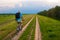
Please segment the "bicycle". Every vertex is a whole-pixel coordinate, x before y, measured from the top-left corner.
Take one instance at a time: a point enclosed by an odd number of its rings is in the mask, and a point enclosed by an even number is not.
[[[21,32],[22,28],[22,23],[20,22],[19,24],[18,22],[17,31],[16,33],[18,34],[20,30]]]

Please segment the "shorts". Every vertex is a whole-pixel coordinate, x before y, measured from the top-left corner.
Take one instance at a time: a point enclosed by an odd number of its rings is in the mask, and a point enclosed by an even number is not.
[[[17,22],[21,22],[22,20],[23,19],[18,19]]]

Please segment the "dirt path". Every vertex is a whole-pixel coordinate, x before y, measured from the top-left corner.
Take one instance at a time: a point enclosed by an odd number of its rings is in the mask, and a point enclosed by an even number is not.
[[[36,25],[35,36],[35,40],[41,40],[41,34],[39,25],[37,16],[36,19]]]
[[[31,17],[33,18],[26,24],[22,30],[22,31],[19,32],[17,36],[16,34],[11,40],[18,40],[19,38],[25,30],[29,24],[33,19],[35,17]]]

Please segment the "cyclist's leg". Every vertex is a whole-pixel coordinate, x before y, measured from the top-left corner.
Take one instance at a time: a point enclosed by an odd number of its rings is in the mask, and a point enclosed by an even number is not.
[[[20,30],[22,30],[22,23],[20,21]]]
[[[21,26],[23,29],[23,25],[21,21]]]
[[[18,26],[20,32],[20,28],[21,24],[19,21]]]
[[[20,23],[21,31],[23,27],[22,21]]]
[[[19,32],[19,30],[17,26],[16,34],[20,33]]]
[[[17,32],[18,31],[22,30],[22,22],[18,22],[17,30],[18,28]]]
[[[18,21],[17,32],[18,34],[20,27],[19,29],[20,26]]]

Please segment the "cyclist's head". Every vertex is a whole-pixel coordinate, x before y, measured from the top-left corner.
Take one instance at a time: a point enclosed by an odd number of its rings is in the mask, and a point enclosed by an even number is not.
[[[19,13],[20,13],[19,9],[18,12]]]

